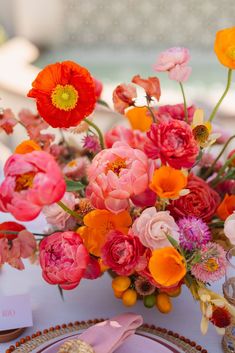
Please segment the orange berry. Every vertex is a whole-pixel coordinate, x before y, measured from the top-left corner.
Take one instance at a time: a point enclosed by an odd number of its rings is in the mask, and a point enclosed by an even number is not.
[[[124,305],[130,307],[128,306],[132,306],[136,304],[137,298],[137,293],[136,291],[132,289],[130,289],[126,290],[123,294],[122,299]]]
[[[173,297],[178,297],[181,293],[181,286],[178,287],[170,290],[163,290],[162,293],[166,293],[168,296]]]
[[[156,300],[156,305],[158,309],[161,313],[168,313],[172,310],[172,306],[170,298],[166,293],[161,293],[157,295]]]
[[[114,294],[116,298],[121,299],[124,293],[123,291],[118,291],[114,290]]]
[[[131,283],[131,281],[129,277],[125,276],[117,276],[117,277],[113,279],[112,283],[112,287],[114,291],[124,292],[124,291],[128,289]]]

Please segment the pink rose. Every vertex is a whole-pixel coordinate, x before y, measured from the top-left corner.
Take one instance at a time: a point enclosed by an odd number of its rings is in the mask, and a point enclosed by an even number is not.
[[[171,246],[171,245],[166,236],[168,234],[173,237],[177,242],[179,238],[178,227],[173,218],[168,211],[163,211],[157,212],[155,207],[151,207],[144,210],[140,216],[140,217],[135,220],[131,229],[131,232],[137,236],[138,236],[141,242],[144,246],[153,250],[154,249],[166,247]]]
[[[124,114],[125,109],[133,105],[133,101],[137,96],[137,92],[135,86],[131,84],[120,84],[122,85],[118,85],[113,92],[113,97],[114,109],[121,114]]]
[[[169,74],[169,78],[173,80],[175,80],[179,82],[185,82],[188,78],[191,72],[191,68],[187,66],[188,62],[189,62],[190,58],[189,50],[187,48],[173,47],[161,53],[157,59],[157,61],[155,65],[154,66],[154,70],[158,72],[168,72]]]
[[[168,208],[173,216],[176,220],[185,216],[189,217],[193,216],[197,218],[200,218],[206,222],[210,221],[215,213],[220,201],[220,198],[217,192],[212,189],[204,180],[198,177],[193,174],[189,174],[187,187],[190,191],[190,193],[184,196],[181,196],[179,199],[172,201]]]
[[[108,148],[112,147],[115,142],[123,142],[127,143],[130,147],[135,148],[137,148],[143,151],[146,140],[146,134],[138,130],[133,130],[125,127],[121,125],[119,125],[106,132],[105,137],[105,141],[107,148]]]
[[[103,150],[96,155],[91,164],[88,170],[88,176],[89,184],[87,190],[87,196],[95,208],[106,209],[114,213],[118,213],[125,210],[129,205],[129,201],[130,197],[140,194],[147,189],[149,181],[148,170],[149,172],[149,163],[145,154],[140,150],[131,148],[129,145],[121,142],[116,142],[112,148]]]
[[[13,133],[13,129],[14,127],[18,122],[15,117],[11,109],[2,109],[4,110],[0,110],[0,130],[3,129],[8,135],[12,133]]]
[[[102,249],[102,254],[101,256],[104,264],[108,266],[119,275],[128,276],[134,272],[142,257],[144,253],[144,248],[140,242],[138,237],[131,235],[126,235],[118,231],[111,231],[109,234],[108,239]]]
[[[151,97],[153,97],[159,101],[161,94],[160,82],[158,78],[156,77],[150,77],[147,79],[141,78],[140,75],[136,75],[132,78],[132,82],[138,85],[144,89],[149,99],[151,99]]]
[[[83,244],[82,240],[78,234],[74,232],[58,232],[44,238],[41,242],[39,250],[40,252],[39,257],[43,278],[50,284],[57,284],[63,289],[72,289],[79,285],[80,282],[85,273],[88,264],[90,260],[88,251]]]
[[[235,231],[234,233],[235,225],[235,212],[234,212],[225,220],[224,227],[224,232],[227,238],[230,240],[231,244],[235,245]]]
[[[146,133],[150,141],[146,143],[145,148],[145,152],[147,156],[153,159],[160,158],[163,164],[167,163],[172,167],[177,169],[186,168],[191,168],[195,162],[199,152],[199,148],[194,138],[193,133],[189,125],[183,121],[172,119],[168,120],[164,120],[156,124],[152,124],[150,130]]]
[[[173,105],[168,105],[160,106],[158,109],[159,116],[160,115],[167,115],[169,114],[171,118],[179,120],[184,120],[185,118],[184,105],[182,104],[177,104]],[[193,105],[188,107],[187,106],[188,116],[189,122],[192,122],[194,113],[196,109],[195,108]]]
[[[17,220],[28,221],[35,219],[39,214],[45,205],[49,205],[58,201],[62,198],[65,192],[66,186],[63,176],[59,167],[52,156],[46,152],[38,151],[33,151],[35,152],[24,154],[15,154],[11,156],[5,164],[4,171],[5,179],[0,186],[0,210],[3,212],[10,212]]]

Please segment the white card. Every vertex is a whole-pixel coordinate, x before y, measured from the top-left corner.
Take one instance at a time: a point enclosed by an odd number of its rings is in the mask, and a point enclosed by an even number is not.
[[[30,297],[27,293],[26,295],[4,296],[0,296],[0,331],[5,330],[14,329],[18,328],[29,327],[33,325]]]

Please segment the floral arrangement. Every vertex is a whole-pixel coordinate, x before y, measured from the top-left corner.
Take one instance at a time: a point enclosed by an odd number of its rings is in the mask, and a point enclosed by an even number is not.
[[[23,258],[30,258],[33,262],[38,256],[44,280],[65,290],[76,288],[83,278],[94,280],[107,271],[113,276],[112,286],[115,296],[128,306],[134,305],[139,298],[148,309],[155,306],[163,313],[171,312],[171,298],[180,295],[182,285],[186,285],[195,299],[200,302],[202,313],[201,329],[204,334],[210,321],[220,333],[230,324],[235,312],[232,306],[222,297],[208,289],[209,284],[224,277],[227,265],[226,252],[235,242],[235,150],[223,156],[235,135],[230,135],[214,124],[213,120],[231,84],[232,73],[235,68],[235,27],[217,32],[215,43],[215,52],[220,62],[229,69],[226,90],[208,118],[204,116],[204,111],[193,105],[188,106],[183,85],[191,74],[189,49],[183,48],[171,48],[160,54],[154,66],[155,72],[167,72],[170,79],[178,82],[183,96],[183,104],[161,106],[159,102],[161,94],[160,82],[157,77],[142,78],[138,75],[134,76],[131,83],[118,85],[113,93],[114,110],[130,123],[130,127],[117,126],[103,134],[93,120],[92,114],[97,104],[106,104],[101,99],[102,83],[91,76],[88,70],[70,61],[48,65],[37,76],[27,96],[36,100],[37,114],[22,109],[17,119],[10,109],[2,109],[0,116],[0,128],[10,135],[18,123],[26,129],[29,139],[22,142],[4,165],[4,180],[0,186],[0,210],[12,214],[17,221],[33,221],[42,211],[50,227],[48,232],[31,234],[21,223],[5,222],[0,225],[0,265],[7,263],[20,270],[24,269]],[[82,145],[72,145],[64,134],[65,130],[77,136],[82,136]],[[45,131],[49,127],[58,128],[62,138],[55,143],[55,134]],[[216,157],[211,151],[212,144],[222,144],[221,151]]]

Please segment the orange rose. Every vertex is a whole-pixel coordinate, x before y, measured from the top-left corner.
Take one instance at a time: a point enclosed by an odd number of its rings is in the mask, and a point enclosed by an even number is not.
[[[184,174],[184,173],[179,170],[173,168],[169,166],[162,166],[154,172],[152,180],[149,186],[160,198],[174,199],[179,197],[182,190],[186,187],[187,183],[187,178]]]
[[[152,123],[152,119],[150,115],[148,113],[148,109],[145,107],[135,107],[126,111],[125,114],[128,119],[133,130],[139,130],[143,132],[145,132],[149,130]]]
[[[165,247],[160,249],[154,250],[150,259],[149,264],[149,270],[152,276],[157,283],[164,287],[173,287],[177,285],[182,279],[186,274],[186,267],[185,260],[178,252],[175,248],[171,247]]]
[[[15,153],[19,154],[23,154],[30,153],[37,150],[41,150],[41,148],[35,141],[31,140],[25,140],[16,147],[15,152]]]
[[[217,32],[214,47],[215,52],[220,62],[225,66],[231,69],[235,69],[235,27],[231,27],[233,28],[224,29]]]
[[[217,214],[222,220],[226,220],[226,218],[232,214],[235,210],[235,195],[230,195],[226,194],[223,200],[217,209]]]
[[[88,213],[83,219],[85,226],[80,227],[77,231],[80,235],[83,240],[86,247],[90,253],[96,256],[100,256],[100,252],[106,240],[108,233],[112,230],[117,230],[125,234],[127,234],[132,221],[131,217],[127,211],[120,212],[119,214],[114,214],[107,210],[101,210],[97,209]]]

